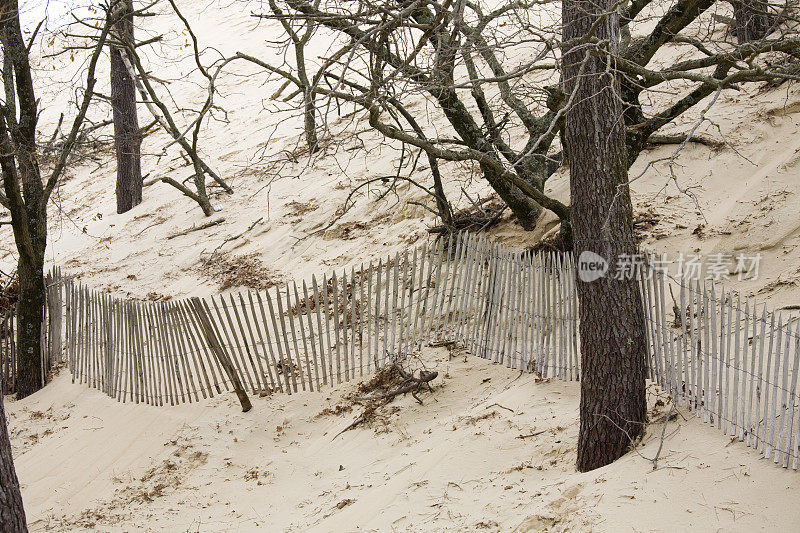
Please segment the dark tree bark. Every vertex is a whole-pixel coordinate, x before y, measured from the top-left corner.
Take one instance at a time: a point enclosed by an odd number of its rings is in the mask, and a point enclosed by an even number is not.
[[[733,2],[735,22],[735,34],[739,44],[760,40],[767,36],[770,31],[773,27],[774,19],[769,9],[769,3],[762,0],[745,0]]]
[[[7,428],[2,395],[0,395],[0,530],[4,533],[12,533],[27,532],[26,520],[20,488],[14,467],[10,440]]]
[[[304,88],[304,126],[306,142],[310,152],[313,153],[319,151],[319,143],[316,131],[316,110],[313,91],[309,88]]]
[[[583,472],[609,464],[627,452],[633,440],[642,435],[646,418],[645,376],[646,360],[643,307],[636,279],[615,279],[617,258],[636,253],[637,247],[632,222],[632,207],[627,180],[627,153],[618,76],[614,73],[613,54],[618,51],[619,23],[612,0],[565,0],[563,4],[563,37],[565,42],[586,37],[594,26],[594,38],[608,42],[611,54],[601,53],[594,44],[574,44],[565,50],[563,75],[567,94],[577,91],[565,116],[564,138],[570,165],[571,217],[575,250],[580,263],[584,252],[593,252],[606,259],[610,267],[605,277],[589,282],[577,279],[579,306],[582,375],[581,380],[580,423],[577,468]]]
[[[44,384],[41,351],[41,330],[43,318],[43,310],[45,290],[44,275],[44,245],[41,246],[42,253],[36,253],[33,261],[20,255],[18,263],[18,272],[20,291],[17,306],[17,315],[19,327],[17,332],[18,360],[17,397],[22,398],[28,396],[41,389]],[[39,229],[42,235],[42,240],[46,242],[46,228]]]
[[[120,54],[127,54],[126,48],[110,46],[111,83],[111,102],[112,106],[117,167],[116,196],[118,213],[127,212],[142,201],[143,182],[140,161],[141,134],[139,129],[136,106],[136,86]],[[134,41],[133,30],[133,8],[131,0],[121,0],[112,6],[117,21],[113,27],[115,38],[132,45]]]

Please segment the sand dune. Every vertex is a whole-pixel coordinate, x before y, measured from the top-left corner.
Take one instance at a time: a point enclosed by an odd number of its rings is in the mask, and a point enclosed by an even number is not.
[[[433,393],[425,394],[422,406],[409,397],[393,401],[378,420],[335,437],[358,413],[320,414],[339,403],[356,385],[343,385],[323,392],[255,398],[253,411],[241,414],[232,394],[196,405],[162,408],[117,403],[101,393],[72,383],[64,371],[43,391],[23,401],[8,403],[17,462],[32,531],[77,529],[197,531],[456,531],[567,531],[792,530],[800,518],[798,475],[759,460],[756,452],[727,440],[685,412],[667,423],[663,446],[655,472],[651,461],[661,444],[662,422],[652,424],[642,446],[613,465],[586,474],[574,472],[579,384],[540,380],[456,351],[425,349],[419,361],[440,371]],[[670,405],[654,408],[650,416],[656,421],[670,410]],[[657,401],[652,389],[650,406]]]
[[[198,404],[164,408],[118,403],[99,392],[73,383],[65,370],[42,391],[22,401],[6,400],[16,460],[31,530],[302,531],[573,531],[796,530],[800,515],[800,479],[796,472],[781,470],[685,413],[668,422],[656,471],[651,460],[658,453],[667,405],[654,409],[645,443],[613,465],[587,474],[575,473],[579,384],[540,380],[464,354],[427,347],[419,357],[441,375],[422,406],[408,396],[389,405],[380,420],[335,437],[358,413],[319,414],[341,403],[354,383],[315,393],[255,398],[252,412],[241,414],[231,394]],[[390,171],[400,152],[371,135],[340,138],[311,159],[299,151],[301,122],[271,108],[268,98],[278,86],[258,75],[221,77],[218,103],[228,111],[228,123],[212,122],[202,131],[202,152],[235,189],[235,195],[213,194],[224,223],[172,239],[166,237],[206,221],[198,208],[165,183],[147,185],[143,204],[125,215],[115,215],[112,159],[72,169],[51,210],[48,258],[88,284],[121,296],[154,299],[218,293],[220,272],[203,267],[203,258],[216,250],[261,261],[260,275],[295,280],[383,257],[429,238],[425,229],[435,221],[427,211],[407,202],[424,196],[405,185],[380,201],[364,194],[341,220],[326,228],[353,186]],[[697,203],[671,184],[665,163],[657,164],[632,185],[635,208],[655,221],[644,231],[644,247],[669,253],[760,252],[763,256],[759,279],[725,284],[777,307],[799,304],[800,186],[800,90],[794,85],[765,90],[753,88],[723,94],[698,132],[729,143],[719,150],[691,144],[676,157],[680,186],[693,188]],[[239,51],[265,55],[265,35],[248,16],[214,2],[181,3],[202,42],[229,54]],[[166,175],[183,180],[190,171],[174,147],[163,154],[166,136],[157,134],[145,140],[143,169],[151,179]],[[152,57],[148,68],[173,80],[171,88],[183,103],[197,101],[203,90],[182,77],[190,68],[190,60],[171,63]],[[448,195],[461,207],[469,204],[461,188],[474,197],[488,195],[488,187],[459,165],[445,165]],[[545,213],[537,231],[526,233],[507,217],[489,233],[493,239],[529,247],[555,225],[553,216]],[[0,268],[16,262],[9,227],[0,227]],[[671,155],[673,146],[645,150],[631,172],[635,176],[651,161]],[[551,177],[547,190],[560,199],[569,199],[565,170]],[[690,112],[670,129],[684,132],[698,117]],[[174,27],[174,20],[155,18],[152,33]],[[44,105],[63,98],[55,84]],[[165,42],[177,46],[185,37],[171,32]],[[48,75],[71,77],[66,67]],[[45,111],[42,123],[56,119]],[[334,124],[344,130],[349,118]]]

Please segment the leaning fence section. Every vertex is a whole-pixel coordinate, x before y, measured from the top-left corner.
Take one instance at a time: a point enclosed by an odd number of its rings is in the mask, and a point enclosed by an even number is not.
[[[76,381],[88,384],[121,401],[165,405],[199,401],[239,386],[255,394],[311,392],[361,377],[416,352],[426,345],[457,346],[496,363],[549,378],[576,380],[580,377],[576,264],[571,254],[525,252],[475,235],[463,234],[446,238],[359,267],[255,291],[160,302],[123,301],[84,286],[56,270],[50,275],[45,313],[43,370],[63,358]],[[797,469],[800,444],[800,412],[797,385],[800,357],[800,323],[712,284],[670,277],[665,271],[644,266],[638,281],[646,319],[648,377],[702,420],[754,448],[776,464]],[[16,371],[15,314],[0,316],[0,379],[5,393],[14,391]]]
[[[230,389],[234,378],[253,393],[312,391],[359,377],[405,357],[430,344],[461,345],[481,356],[513,368],[569,379],[578,377],[577,302],[574,296],[573,262],[570,256],[527,253],[471,235],[459,235],[357,267],[263,290],[163,302],[121,301],[68,280],[66,285],[66,356],[74,380],[96,387],[117,399],[161,405],[196,401]]]

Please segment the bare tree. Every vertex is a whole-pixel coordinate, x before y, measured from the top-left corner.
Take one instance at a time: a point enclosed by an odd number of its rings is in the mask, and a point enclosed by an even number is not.
[[[316,38],[327,40],[327,55],[320,58],[322,75],[309,80],[317,101],[317,125],[329,122],[325,110],[347,104],[363,110],[371,127],[386,138],[420,150],[439,160],[473,163],[527,229],[533,228],[543,207],[560,217],[563,240],[570,242],[570,207],[544,193],[547,180],[558,166],[569,161],[569,149],[560,150],[557,141],[562,132],[564,114],[570,102],[560,82],[561,23],[548,17],[546,3],[511,0],[486,9],[478,2],[455,0],[438,3],[421,0],[387,3],[364,0],[272,0],[278,7],[260,17],[313,23],[329,31],[313,33],[306,44],[310,46]],[[627,38],[615,52],[622,82],[627,158],[629,167],[650,143],[714,142],[693,134],[658,135],[658,131],[714,93],[750,82],[798,79],[797,62],[791,61],[800,43],[792,27],[783,27],[780,37],[735,45],[720,38],[713,30],[716,22],[709,10],[714,0],[641,0],[613,5]],[[697,56],[658,67],[650,66],[662,50],[676,45]],[[291,64],[282,68],[260,61],[263,68],[300,88],[308,86]],[[656,95],[662,107],[651,111],[642,102],[651,103]],[[442,118],[450,125],[446,130],[437,125]],[[410,115],[423,133],[405,119]],[[423,97],[428,106],[415,106]]]
[[[311,154],[319,149],[319,140],[317,132],[315,98],[312,85],[319,82],[319,77],[323,71],[319,71],[314,77],[313,82],[309,79],[306,55],[306,47],[317,27],[313,20],[308,18],[291,18],[284,16],[283,12],[274,0],[270,0],[269,4],[273,17],[279,21],[289,40],[287,45],[291,47],[294,55],[294,66],[299,84],[296,89],[285,98],[289,100],[299,93],[302,97],[302,102],[304,122],[304,129],[307,146]]]
[[[449,2],[443,6],[431,5],[433,11],[426,15],[421,3],[386,5],[361,4],[333,3],[327,5],[334,13],[302,1],[289,1],[280,12],[283,17],[309,20],[340,33],[342,39],[336,41],[330,55],[326,56],[312,91],[329,99],[363,108],[369,114],[371,126],[389,138],[424,151],[435,160],[473,161],[501,195],[512,207],[527,227],[533,227],[542,208],[508,178],[500,154],[462,101],[454,84],[453,72],[460,61],[462,47],[458,42],[464,35],[450,26],[459,15],[452,13],[453,4]],[[448,147],[454,145],[449,138],[443,143],[436,134],[427,135],[423,128],[429,120],[411,111],[408,105],[408,96],[421,93],[427,95],[438,107],[468,149],[460,153]],[[528,170],[533,164],[546,165],[540,153],[523,155],[518,167],[520,172],[530,177]],[[265,67],[271,72],[284,77],[296,85],[302,85],[296,72]],[[540,181],[524,182],[523,187],[534,187],[541,200],[558,210],[560,204],[540,194]],[[505,146],[502,133],[505,123],[493,131],[496,143]],[[508,9],[487,17],[485,26],[507,14]],[[471,4],[459,3],[461,11],[477,8]],[[428,29],[417,36],[412,29],[421,27]],[[518,110],[528,118],[520,101]],[[508,100],[516,101],[516,96],[506,93]],[[511,148],[505,154],[514,159]],[[389,42],[400,44],[396,50]],[[470,42],[467,47],[478,46]],[[546,135],[556,135],[554,130]],[[262,17],[274,18],[274,14]]]
[[[144,67],[140,49],[161,41],[162,36],[158,36],[141,41],[133,40],[133,18],[145,18],[155,15],[150,9],[157,3],[153,2],[134,10],[131,0],[116,0],[109,8],[109,13],[124,14],[124,20],[115,25],[116,35],[111,45],[120,52],[115,57],[120,60],[117,66],[128,74],[126,80],[131,80],[143,103],[153,117],[153,122],[171,137],[172,141],[163,147],[164,152],[171,146],[177,144],[190,161],[193,173],[187,179],[179,181],[169,176],[162,176],[159,180],[174,187],[198,204],[207,217],[215,213],[207,191],[206,178],[210,178],[230,195],[234,191],[211,167],[199,154],[200,129],[214,106],[215,82],[221,68],[228,60],[221,58],[214,74],[201,61],[202,51],[199,47],[197,39],[187,20],[180,11],[174,1],[170,0],[169,4],[192,39],[192,56],[196,64],[196,70],[207,82],[207,97],[188,125],[180,125],[175,118],[175,113],[160,95],[157,88],[162,82]],[[77,20],[78,24],[93,28],[93,20]],[[140,144],[141,131],[137,137],[131,129],[131,134]],[[130,36],[121,35],[120,31],[128,31]],[[184,113],[191,110],[179,109]],[[191,181],[193,186],[186,184]]]
[[[135,83],[122,58],[122,54],[128,54],[126,47],[112,44],[109,48],[111,80],[111,102],[113,113],[114,136],[117,167],[116,196],[118,213],[127,212],[142,201],[142,192],[143,184],[140,153],[142,138],[139,129],[136,105],[137,96]],[[112,16],[116,21],[112,29],[114,36],[120,43],[134,44],[133,4],[132,0],[117,0],[110,6]]]
[[[18,397],[24,397],[40,389],[42,385],[41,350],[41,331],[45,290],[43,273],[45,251],[47,243],[47,206],[49,198],[63,175],[67,161],[83,122],[93,94],[96,65],[108,35],[111,19],[104,20],[92,51],[86,72],[86,86],[68,135],[64,140],[45,179],[39,164],[37,137],[38,110],[29,58],[29,49],[22,37],[16,0],[1,0],[0,5],[0,38],[3,54],[3,102],[0,108],[0,165],[2,169],[3,191],[0,195],[0,203],[10,211],[16,247],[19,254],[18,271],[20,290],[17,308],[19,322],[18,335]]]
[[[11,445],[7,428],[7,422],[4,410],[2,394],[0,397],[0,531],[11,533],[18,533],[27,532],[26,520],[20,488],[13,462]]]

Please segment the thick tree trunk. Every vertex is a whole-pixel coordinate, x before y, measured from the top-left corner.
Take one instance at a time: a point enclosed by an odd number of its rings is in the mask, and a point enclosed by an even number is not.
[[[743,44],[749,42],[759,40],[767,36],[773,26],[774,21],[769,9],[769,3],[761,0],[744,0],[733,2],[735,21],[735,33],[739,44]]]
[[[210,216],[215,212],[209,200],[205,183],[205,175],[203,169],[198,161],[194,161],[194,168],[195,172],[194,176],[195,188],[197,192],[197,196],[196,200],[200,206],[205,216]]]
[[[13,77],[10,72],[3,72],[5,103],[4,118],[0,122],[0,163],[6,207],[10,210],[16,248],[19,253],[18,272],[20,287],[18,306],[18,373],[17,387],[18,397],[24,397],[40,389],[43,384],[41,353],[41,334],[45,290],[43,274],[44,256],[47,244],[47,205],[50,194],[58,183],[83,122],[93,94],[97,62],[107,37],[109,27],[105,25],[94,49],[88,67],[84,95],[65,141],[48,177],[43,181],[38,162],[37,143],[38,98],[36,98],[26,42],[23,38],[19,20],[18,3],[14,0],[0,0],[0,40],[2,44],[5,71],[13,66]]]
[[[444,226],[452,231],[454,230],[452,210],[450,203],[447,199],[442,181],[437,158],[434,157],[429,154],[428,159],[434,184],[434,192],[436,195],[437,210]]]
[[[508,179],[502,176],[498,176],[494,169],[488,165],[481,165],[484,177],[498,194],[506,203],[516,217],[521,226],[528,232],[534,229],[543,209],[537,202],[517,187],[510,183]]]
[[[617,259],[638,251],[632,225],[632,209],[627,180],[627,155],[618,80],[608,57],[591,49],[592,45],[581,44],[567,49],[564,56],[564,77],[567,93],[578,91],[565,118],[565,143],[569,153],[572,227],[579,274],[591,251],[608,261],[609,269],[606,275],[593,281],[579,275],[578,286],[582,372],[581,379],[580,424],[577,467],[581,471],[588,471],[611,463],[629,449],[631,442],[642,434],[646,420],[645,376],[646,358],[643,307],[636,279],[615,279]],[[565,0],[563,4],[563,39],[567,41],[584,37],[596,22],[595,39],[610,41],[611,52],[617,51],[619,27],[612,0]]]
[[[136,86],[121,56],[126,50],[111,46],[110,51],[111,81],[111,100],[113,116],[117,170],[116,195],[118,213],[125,213],[141,202],[143,183],[140,161],[141,134],[139,129],[136,106]],[[124,15],[114,28],[117,36],[129,42],[133,42],[133,23],[131,15]],[[129,13],[133,10],[128,0],[123,0],[119,5],[124,5],[125,13]]]
[[[18,363],[17,398],[23,398],[36,392],[42,388],[43,384],[42,376],[43,372],[41,354],[41,332],[45,289],[43,273],[43,259],[30,262],[21,257],[18,263],[18,271],[20,291],[17,305],[18,329],[17,335]]]
[[[7,428],[2,395],[0,395],[0,531],[10,533],[27,532],[26,519],[24,511],[20,488],[14,467],[10,440]]]

